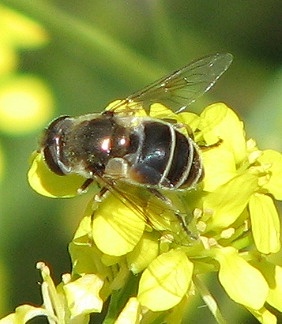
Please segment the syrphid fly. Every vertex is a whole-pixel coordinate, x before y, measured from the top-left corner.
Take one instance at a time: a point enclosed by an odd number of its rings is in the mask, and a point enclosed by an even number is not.
[[[200,59],[174,72],[111,106],[107,111],[75,117],[63,116],[56,119],[46,129],[41,143],[40,150],[50,170],[59,175],[78,174],[87,179],[82,187],[83,190],[93,181],[97,181],[108,190],[114,192],[118,182],[135,186],[139,186],[152,193],[165,203],[169,208],[173,208],[173,203],[166,196],[165,192],[169,190],[189,190],[195,187],[204,177],[204,170],[199,147],[194,141],[192,136],[183,134],[179,129],[179,125],[164,119],[150,117],[150,106],[155,103],[160,103],[177,113],[184,111],[188,106],[212,87],[219,78],[228,68],[232,61],[232,55],[228,53],[218,53]],[[135,208],[137,204],[131,194],[129,204]],[[176,212],[177,217],[185,228],[185,223]],[[147,113],[143,116],[136,114],[142,110]],[[125,198],[130,195],[118,192]]]

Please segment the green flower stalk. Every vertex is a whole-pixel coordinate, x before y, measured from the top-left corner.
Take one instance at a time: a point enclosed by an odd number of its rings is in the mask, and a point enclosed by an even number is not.
[[[195,141],[201,148],[205,174],[203,181],[193,190],[164,192],[172,203],[168,205],[141,187],[118,183],[115,191],[108,192],[101,197],[97,195],[88,205],[79,226],[69,247],[73,267],[71,274],[66,274],[58,287],[54,286],[47,267],[42,262],[38,265],[43,277],[42,291],[44,304],[37,308],[25,305],[17,308],[16,312],[0,322],[5,323],[18,323],[17,319],[25,320],[41,314],[47,316],[50,323],[88,323],[90,313],[99,313],[104,309],[106,323],[180,323],[188,306],[196,295],[200,294],[218,323],[226,323],[215,300],[203,283],[202,278],[211,273],[217,273],[219,281],[229,298],[243,306],[262,323],[272,324],[277,322],[273,310],[282,311],[282,268],[271,261],[271,255],[280,251],[280,223],[274,200],[282,199],[282,154],[272,150],[260,151],[253,139],[246,139],[243,124],[232,110],[222,103],[217,103],[205,108],[200,115],[184,112],[177,115],[160,104],[152,104],[150,116],[174,120],[182,126],[181,131],[194,133]],[[38,193],[51,197],[70,197],[76,195],[85,179],[76,175],[60,177],[52,173],[45,164],[41,154],[36,152],[28,175],[29,183]],[[178,218],[183,216],[183,222]],[[126,192],[127,196],[120,194]]]

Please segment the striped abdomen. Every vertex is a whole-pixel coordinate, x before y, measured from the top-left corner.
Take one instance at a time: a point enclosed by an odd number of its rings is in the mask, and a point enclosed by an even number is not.
[[[143,123],[143,136],[139,143],[139,147],[135,162],[131,167],[130,174],[131,178],[136,182],[163,188],[178,188],[182,189],[194,187],[197,183],[201,181],[203,177],[203,169],[197,146],[190,137],[186,137],[175,128],[170,123],[160,122],[156,120],[147,120]]]

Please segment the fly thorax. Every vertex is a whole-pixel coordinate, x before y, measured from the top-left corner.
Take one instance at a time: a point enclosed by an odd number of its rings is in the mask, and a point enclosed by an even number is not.
[[[103,172],[111,154],[112,148],[112,137],[114,130],[114,126],[110,118],[105,118],[103,116],[90,120],[85,120],[74,125],[71,131],[66,135],[65,142],[65,150],[66,159],[68,160],[73,172],[81,174],[88,171],[93,174],[97,172]]]

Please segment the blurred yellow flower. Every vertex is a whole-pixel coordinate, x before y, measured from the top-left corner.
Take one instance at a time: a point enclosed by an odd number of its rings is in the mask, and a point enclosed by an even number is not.
[[[5,6],[0,5],[0,17],[1,43],[9,44],[13,47],[18,48],[32,48],[44,45],[49,39],[48,35],[44,28],[33,20]]]
[[[18,49],[34,48],[39,47],[44,45],[48,42],[49,38],[47,32],[39,24],[28,18],[5,6],[0,5],[0,28],[1,32],[0,37],[0,77],[9,73],[13,72],[17,68],[19,59],[18,56]]]
[[[15,77],[5,81],[0,88],[0,130],[11,135],[18,135],[36,130],[43,127],[47,120],[49,120],[52,114],[54,105],[52,96],[49,89],[43,81],[37,77],[25,75],[20,76],[16,75]]]
[[[43,127],[50,118],[53,112],[54,106],[54,101],[50,90],[48,86],[43,80],[38,77],[29,75],[21,75],[16,71],[19,61],[19,50],[29,48],[34,48],[45,45],[48,41],[48,36],[46,31],[39,24],[28,18],[0,4],[0,107],[0,131],[11,136],[20,136]],[[0,176],[3,168],[2,158],[0,155]]]
[[[12,72],[17,68],[18,62],[18,57],[16,52],[13,47],[4,43],[0,43],[0,77],[1,77]],[[1,41],[1,37],[0,35],[0,39]]]

